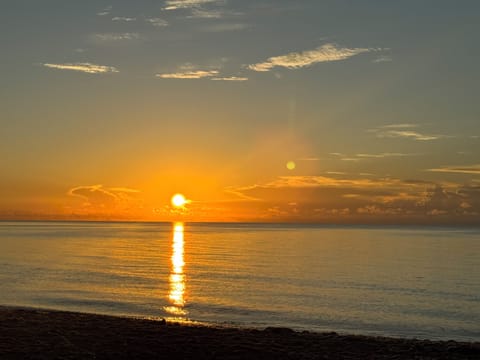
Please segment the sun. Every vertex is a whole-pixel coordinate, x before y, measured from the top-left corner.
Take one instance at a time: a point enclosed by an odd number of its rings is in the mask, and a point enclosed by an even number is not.
[[[177,193],[171,199],[171,204],[175,207],[183,207],[187,202],[187,200],[184,195]]]

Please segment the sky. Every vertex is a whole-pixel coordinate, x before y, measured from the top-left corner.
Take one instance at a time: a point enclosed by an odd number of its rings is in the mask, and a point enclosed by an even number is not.
[[[377,224],[426,224],[463,225],[480,223],[480,69],[480,1],[412,0],[395,1],[375,0],[140,0],[136,1],[18,0],[3,3],[0,15],[0,170],[0,219],[7,220],[248,221]],[[169,201],[175,193],[183,193],[189,202],[175,209]]]

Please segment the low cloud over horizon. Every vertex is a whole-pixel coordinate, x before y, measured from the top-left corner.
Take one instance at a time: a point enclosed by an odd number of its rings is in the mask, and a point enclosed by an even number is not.
[[[379,223],[411,221],[421,223],[445,222],[450,224],[468,222],[473,223],[480,214],[480,186],[417,180],[402,180],[393,178],[377,179],[354,178],[350,179],[324,176],[282,176],[271,182],[226,190],[246,201],[256,202],[255,207],[262,211],[262,218],[267,219],[272,217],[282,221],[316,221],[321,222],[334,219],[338,223],[365,222]]]

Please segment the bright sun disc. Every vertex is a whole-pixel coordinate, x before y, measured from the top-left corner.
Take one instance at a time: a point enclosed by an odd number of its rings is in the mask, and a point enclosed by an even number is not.
[[[181,194],[176,194],[171,198],[171,202],[174,207],[183,207],[186,203],[187,202],[186,197]]]

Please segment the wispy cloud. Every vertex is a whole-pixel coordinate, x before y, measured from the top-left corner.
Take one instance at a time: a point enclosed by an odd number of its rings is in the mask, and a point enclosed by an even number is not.
[[[139,190],[130,188],[120,187],[107,188],[100,184],[98,185],[78,186],[73,188],[69,190],[67,194],[71,196],[78,197],[86,200],[99,199],[105,199],[119,201],[128,198],[131,194],[135,194],[140,192]]]
[[[187,18],[211,19],[218,19],[223,17],[224,16],[224,12],[219,10],[209,10],[197,8],[193,8],[191,11],[191,15],[187,16]]]
[[[164,10],[174,10],[199,7],[206,4],[217,3],[221,3],[224,1],[218,0],[167,0],[166,2],[165,0],[165,5]]]
[[[477,165],[454,166],[448,166],[437,168],[427,169],[427,171],[436,172],[454,173],[473,174],[480,175],[480,164],[475,164]]]
[[[239,77],[233,76],[231,77],[216,77],[211,79],[211,80],[218,81],[246,81],[249,79],[246,77]]]
[[[96,13],[98,14],[95,15],[100,16],[105,16],[109,15],[112,9],[112,6],[109,6],[107,7],[102,10]]]
[[[348,48],[340,47],[333,43],[329,43],[315,49],[301,52],[294,52],[279,56],[269,58],[264,62],[253,64],[248,66],[249,69],[261,72],[269,71],[276,67],[282,67],[290,69],[296,69],[310,66],[316,63],[338,61],[347,59],[359,54],[374,51],[378,51],[378,49],[368,48]]]
[[[392,57],[388,56],[380,56],[372,61],[375,63],[378,63],[389,62],[393,61]]]
[[[105,217],[109,218],[112,216],[121,218],[125,216],[137,214],[142,212],[142,208],[143,200],[139,197],[140,190],[122,187],[106,187],[99,184],[97,185],[77,186],[70,189],[66,194],[70,196],[81,200],[81,202],[70,207],[70,211],[77,216],[87,218]]]
[[[112,42],[128,40],[132,40],[139,39],[140,35],[137,33],[98,33],[100,34],[95,34],[93,35],[93,39],[100,42]]]
[[[343,161],[348,161],[353,162],[360,161],[360,159],[359,158],[351,157],[345,157],[340,159]]]
[[[436,140],[447,137],[444,135],[436,135],[424,134],[417,132],[413,131],[409,131],[403,130],[404,131],[396,130],[389,130],[391,131],[379,132],[377,133],[377,137],[384,138],[408,138],[419,141],[425,141]]]
[[[427,141],[436,140],[449,137],[450,136],[438,134],[427,134],[412,130],[411,129],[419,126],[415,124],[391,124],[368,130],[368,132],[375,133],[378,138],[405,138],[414,140],[419,141]]]
[[[125,22],[131,22],[136,21],[136,18],[134,17],[114,17],[113,16],[112,21]]]
[[[405,128],[415,128],[420,126],[418,124],[406,123],[402,123],[400,124],[393,124],[385,125],[378,128],[390,129]]]
[[[164,27],[168,26],[168,22],[166,20],[159,18],[147,18],[146,21],[148,23],[152,25],[152,26],[159,27]]]
[[[207,32],[211,32],[213,33],[218,32],[239,31],[244,30],[250,27],[250,25],[249,24],[241,23],[224,23],[222,24],[216,24],[205,26],[201,29],[202,31]]]
[[[62,70],[68,70],[82,72],[92,74],[96,74],[115,73],[119,72],[115,67],[109,66],[100,65],[89,63],[68,63],[58,64],[48,63],[44,63],[43,66],[50,68]]]
[[[333,152],[329,154],[340,159],[340,160],[345,161],[349,161],[353,162],[356,161],[360,161],[360,159],[358,158],[353,157],[343,153],[335,152]]]
[[[304,157],[306,158],[302,158],[296,159],[299,161],[319,161],[322,159],[315,157]]]
[[[154,75],[158,78],[171,79],[207,79],[219,81],[245,81],[249,79],[247,78],[232,76],[221,76],[220,71],[227,59],[223,58],[216,61],[212,61],[208,64],[198,65],[190,63],[185,63],[177,67],[176,71],[160,73]]]
[[[383,153],[360,153],[352,155],[342,154],[344,153],[332,152],[334,153],[330,153],[330,155],[341,158],[341,160],[346,161],[358,161],[366,159],[376,159],[396,157],[400,157],[415,156],[419,154],[411,153],[391,153],[387,152]]]
[[[371,154],[362,153],[354,155],[360,158],[381,158],[396,157],[400,157],[413,156],[417,154],[401,153],[387,153]]]
[[[219,71],[217,70],[192,70],[190,71],[186,71],[171,73],[156,74],[155,76],[160,78],[171,79],[196,79],[209,78],[218,75]]]

